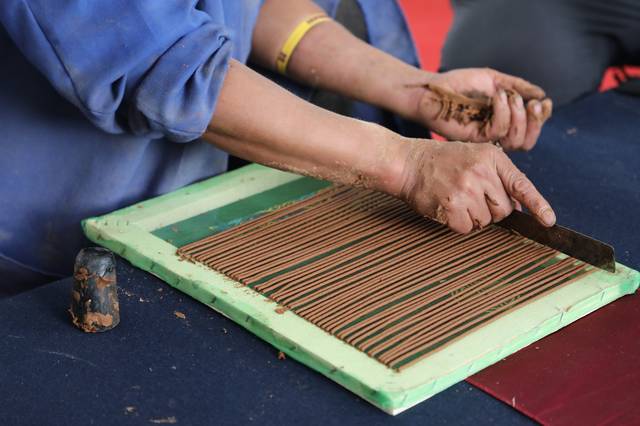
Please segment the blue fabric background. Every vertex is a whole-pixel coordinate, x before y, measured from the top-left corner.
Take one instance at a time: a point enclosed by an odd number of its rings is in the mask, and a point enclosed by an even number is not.
[[[81,233],[80,219],[98,215],[220,173],[227,169],[227,154],[200,140],[182,144],[197,138],[209,123],[230,57],[245,62],[250,50],[252,30],[262,0],[97,0],[93,1],[7,0],[0,5],[0,50],[3,56],[0,79],[0,274],[12,277],[10,285],[0,286],[0,295],[67,275],[77,250],[86,242]],[[393,0],[361,1],[373,43],[410,63],[417,63],[415,52],[400,10]],[[362,104],[357,117],[381,122],[381,111]],[[319,4],[333,14],[339,0],[319,0]]]
[[[69,265],[75,253],[85,242],[80,230],[80,220],[91,215],[102,214],[135,201],[166,192],[226,170],[228,155],[201,141],[188,144],[172,143],[192,140],[199,136],[210,120],[229,59],[246,60],[249,53],[252,31],[261,0],[243,0],[91,1],[7,0],[0,5],[0,51],[4,57],[0,69],[0,201],[0,240],[1,274],[14,276],[13,287],[33,282],[35,275],[41,282],[70,273]]]

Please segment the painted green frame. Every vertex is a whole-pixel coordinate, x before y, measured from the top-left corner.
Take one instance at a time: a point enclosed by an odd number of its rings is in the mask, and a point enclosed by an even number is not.
[[[640,283],[640,273],[618,264],[616,274],[599,271],[553,292],[489,323],[440,349],[418,363],[400,372],[389,368],[291,312],[276,313],[274,303],[265,303],[265,297],[204,266],[180,260],[176,255],[176,247],[151,233],[156,230],[227,204],[296,180],[299,176],[256,165],[251,165],[103,216],[84,220],[83,225],[86,234],[91,240],[116,252],[136,266],[153,274],[238,323],[291,357],[323,374],[390,414],[396,414],[411,407],[482,369],[612,301],[637,289]]]

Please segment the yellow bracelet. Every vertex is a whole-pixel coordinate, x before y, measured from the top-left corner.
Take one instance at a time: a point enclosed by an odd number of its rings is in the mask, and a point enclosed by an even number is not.
[[[276,68],[279,73],[285,75],[291,57],[296,47],[308,31],[315,26],[326,21],[331,20],[331,18],[323,14],[319,14],[309,18],[297,25],[283,45],[279,54],[276,60]]]

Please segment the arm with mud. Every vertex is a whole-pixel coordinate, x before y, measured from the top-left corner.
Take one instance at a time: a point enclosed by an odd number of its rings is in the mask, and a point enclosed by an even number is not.
[[[455,231],[467,232],[503,218],[513,210],[511,198],[518,200],[533,212],[544,225],[552,225],[556,219],[551,208],[529,180],[514,166],[502,151],[490,144],[448,143],[404,138],[380,126],[335,114],[306,102],[241,64],[232,60],[224,82],[215,112],[204,138],[215,145],[239,157],[281,169],[349,185],[362,186],[390,194],[406,201],[419,213],[447,224]]]
[[[287,74],[294,79],[308,85],[328,90],[381,107],[405,118],[418,122],[450,139],[477,142],[500,141],[506,149],[530,149],[534,146],[543,123],[551,114],[552,105],[542,89],[523,80],[487,69],[473,69],[457,70],[442,74],[429,73],[409,65],[371,46],[354,36],[337,22],[328,21],[314,27],[302,39],[295,50],[288,65]],[[262,8],[253,38],[252,60],[268,68],[274,69],[281,46],[298,23],[309,17],[322,12],[313,2],[305,0],[267,0]]]

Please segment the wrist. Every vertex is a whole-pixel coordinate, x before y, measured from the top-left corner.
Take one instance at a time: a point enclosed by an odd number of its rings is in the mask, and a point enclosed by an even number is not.
[[[416,122],[421,123],[423,118],[421,114],[421,104],[428,91],[427,87],[431,82],[436,74],[423,71],[415,68],[413,73],[408,73],[407,77],[403,78],[404,83],[399,91],[400,97],[398,103],[400,107],[398,111],[394,111],[399,115],[406,119]]]
[[[407,147],[406,138],[382,126],[370,122],[358,121],[360,129],[355,147],[355,158],[351,165],[355,176],[359,178],[361,184],[367,188],[397,196],[401,186],[401,181]]]
[[[419,172],[420,166],[424,161],[423,157],[428,156],[430,150],[436,142],[428,139],[413,139],[404,137],[380,126],[379,135],[381,142],[373,144],[373,156],[377,159],[374,169],[375,177],[372,182],[371,188],[405,200],[407,195],[410,191]]]
[[[399,180],[398,192],[397,197],[412,205],[416,192],[423,184],[422,178],[425,171],[425,166],[433,157],[433,151],[437,146],[438,142],[430,139],[409,139],[406,144],[404,162],[401,176]]]

